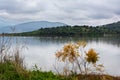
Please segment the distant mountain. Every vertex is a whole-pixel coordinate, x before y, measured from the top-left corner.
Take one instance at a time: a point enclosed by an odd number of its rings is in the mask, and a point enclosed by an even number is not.
[[[55,22],[41,21],[31,21],[33,22],[28,22],[16,25],[12,26],[8,26],[0,28],[0,33],[10,33],[12,31],[11,28],[12,27],[16,28],[15,29],[15,31],[16,33],[25,32],[36,30],[41,28],[52,27],[63,26],[68,24],[61,23],[59,22]]]
[[[120,33],[120,21],[114,23],[103,25],[103,26],[107,28],[112,30],[119,31]]]

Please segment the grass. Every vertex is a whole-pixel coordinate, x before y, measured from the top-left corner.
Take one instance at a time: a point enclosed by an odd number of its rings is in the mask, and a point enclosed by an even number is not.
[[[33,70],[30,71],[19,65],[15,65],[17,64],[11,61],[7,61],[7,62],[0,63],[0,80],[120,80],[120,77],[115,77],[108,75],[91,75],[93,74],[88,75],[84,76],[86,75],[77,74],[79,75],[74,75],[64,76],[55,74],[51,71],[45,72],[42,71],[37,69],[37,68]]]
[[[59,76],[60,75],[55,75],[54,73],[50,71],[48,72],[44,72],[40,70],[35,69],[37,70],[33,70],[31,71],[27,70],[19,65],[16,65],[16,63],[9,61],[1,63],[0,64],[0,80],[67,80],[65,79],[70,80],[68,78]]]

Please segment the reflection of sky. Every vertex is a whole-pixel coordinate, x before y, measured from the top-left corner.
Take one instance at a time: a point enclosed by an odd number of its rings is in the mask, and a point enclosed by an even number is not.
[[[120,66],[120,62],[119,64],[120,58],[120,47],[110,44],[103,42],[96,42],[92,41],[94,42],[88,43],[88,48],[92,47],[93,48],[99,53],[100,59],[100,63],[102,63],[105,67],[107,73],[115,75],[120,75],[120,68],[119,70]]]
[[[23,37],[25,38],[21,38],[21,42],[23,40],[27,42],[27,44],[28,50],[26,50],[24,56],[25,54],[25,62],[27,63],[27,67],[31,68],[35,64],[36,64],[44,70],[53,70],[54,68],[53,69],[53,65],[55,62],[55,57],[54,55],[56,51],[61,49],[64,44],[71,41],[86,40],[88,42],[88,46],[86,47],[87,51],[89,48],[93,48],[99,53],[100,57],[100,63],[102,63],[105,67],[107,73],[115,75],[120,75],[120,62],[119,64],[120,58],[120,45],[119,47],[120,42],[119,42],[120,40],[117,38],[89,38],[91,39],[87,38],[56,38],[58,37],[54,38],[49,38],[51,37],[47,38],[41,37],[42,38],[38,37]]]
[[[62,46],[60,45],[53,44],[51,45],[47,44],[49,45],[43,46],[39,45],[33,46],[28,46],[28,49],[25,54],[26,58],[25,56],[26,60],[26,64],[27,62],[29,67],[30,67],[34,65],[35,64],[36,64],[44,70],[51,70],[53,66],[55,57],[54,55],[57,50],[60,50],[58,49]]]

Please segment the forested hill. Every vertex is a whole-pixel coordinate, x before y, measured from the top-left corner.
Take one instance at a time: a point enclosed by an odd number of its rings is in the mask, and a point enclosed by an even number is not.
[[[117,22],[105,25],[103,25],[103,26],[112,30],[119,31],[120,33],[120,21]]]
[[[112,35],[116,35],[120,34],[120,32],[117,32],[111,29],[109,29],[106,27],[99,27],[85,26],[79,26],[75,25],[77,26],[62,26],[58,27],[46,28],[41,28],[41,29],[30,32],[18,33],[20,34],[19,35],[24,36],[97,36]],[[16,35],[18,35],[19,34],[15,34]]]

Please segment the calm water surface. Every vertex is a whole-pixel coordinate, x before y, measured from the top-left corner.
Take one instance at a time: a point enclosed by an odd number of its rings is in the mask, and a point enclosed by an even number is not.
[[[85,40],[88,44],[86,48],[87,49],[91,48],[95,49],[95,51],[99,53],[100,59],[99,63],[102,63],[105,67],[106,72],[105,70],[105,72],[112,75],[119,75],[120,77],[120,38],[114,38],[110,37],[104,38],[70,38],[72,37],[64,38],[56,38],[58,37],[54,38],[48,37],[47,38],[43,37],[19,37],[17,38],[21,40],[22,41],[26,41],[27,43],[27,50],[24,51],[23,54],[25,57],[25,63],[26,63],[28,68],[33,68],[31,67],[35,65],[34,64],[38,65],[42,70],[54,70],[54,67],[53,66],[55,62],[55,55],[54,55],[56,51],[62,49],[63,45],[69,42],[73,42],[81,40]]]

